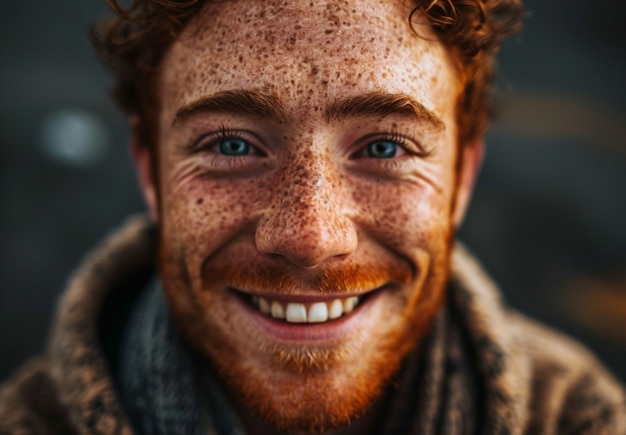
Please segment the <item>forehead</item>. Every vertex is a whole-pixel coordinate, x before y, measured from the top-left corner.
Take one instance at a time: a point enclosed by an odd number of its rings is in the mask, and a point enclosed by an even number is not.
[[[370,0],[324,1],[256,1],[236,0],[207,5],[191,22],[167,54],[162,65],[162,97],[165,117],[172,119],[175,110],[203,97],[222,91],[241,89],[271,91],[292,105],[290,109],[302,112],[318,108],[334,96],[379,91],[411,94],[434,113],[441,113],[449,109],[440,94],[457,94],[458,82],[447,52],[424,21],[414,23],[413,30],[409,23],[410,8],[402,2]]]

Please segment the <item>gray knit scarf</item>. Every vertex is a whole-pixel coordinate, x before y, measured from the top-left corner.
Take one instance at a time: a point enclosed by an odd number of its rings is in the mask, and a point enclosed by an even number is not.
[[[201,361],[185,346],[172,322],[160,285],[154,284],[145,291],[131,316],[121,348],[119,382],[125,408],[137,433],[148,435],[189,435],[213,433],[221,435],[243,434],[239,423],[208,369],[202,367]]]

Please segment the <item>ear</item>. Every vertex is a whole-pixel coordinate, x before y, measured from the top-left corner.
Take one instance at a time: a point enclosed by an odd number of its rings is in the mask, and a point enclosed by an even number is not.
[[[471,142],[462,145],[461,150],[459,171],[457,181],[458,182],[453,212],[453,218],[454,226],[458,229],[463,221],[473,190],[475,182],[481,167],[484,155],[484,142],[483,138],[478,138]]]
[[[156,183],[157,178],[153,172],[153,168],[151,152],[148,144],[143,143],[143,137],[140,133],[140,123],[138,118],[134,116],[130,120],[131,130],[131,152],[140,187],[147,205],[149,213],[154,222],[158,222],[159,215],[158,211],[157,188]]]

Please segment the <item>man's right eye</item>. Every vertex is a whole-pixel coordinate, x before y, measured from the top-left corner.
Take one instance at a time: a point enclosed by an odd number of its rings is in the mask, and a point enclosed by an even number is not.
[[[219,152],[224,155],[231,156],[241,156],[248,155],[250,152],[251,145],[246,141],[242,139],[238,138],[224,138],[219,141]]]

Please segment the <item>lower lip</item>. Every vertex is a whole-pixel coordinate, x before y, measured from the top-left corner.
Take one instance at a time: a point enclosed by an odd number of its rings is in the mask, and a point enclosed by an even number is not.
[[[267,335],[274,339],[288,341],[314,341],[325,342],[343,339],[353,334],[369,322],[376,302],[387,289],[380,289],[367,296],[354,310],[338,319],[321,323],[290,323],[272,318],[256,309],[240,297],[235,298],[247,313],[254,324]]]

